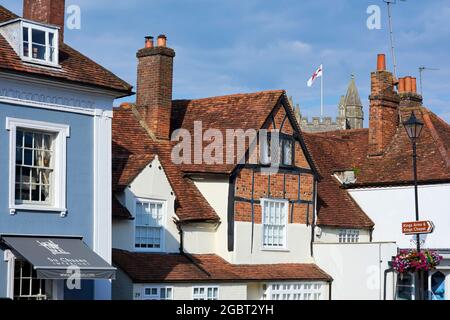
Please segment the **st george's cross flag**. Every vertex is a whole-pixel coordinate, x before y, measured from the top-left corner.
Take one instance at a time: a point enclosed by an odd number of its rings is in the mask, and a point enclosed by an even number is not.
[[[317,78],[322,77],[323,75],[323,65],[320,65],[320,66],[317,70],[308,81],[307,83],[308,87],[311,87]]]

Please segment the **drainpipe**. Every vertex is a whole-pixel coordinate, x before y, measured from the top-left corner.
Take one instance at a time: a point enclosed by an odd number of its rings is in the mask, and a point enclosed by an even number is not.
[[[181,255],[184,255],[184,236],[182,228],[182,222],[179,220],[173,219],[175,220],[173,220],[176,226],[179,233],[180,239],[180,244],[179,251]]]
[[[333,281],[331,279],[329,282],[329,301],[332,301],[332,285]]]
[[[207,275],[207,277],[211,277],[211,274],[198,263],[191,255],[187,254],[184,250],[184,234],[182,228],[183,222],[175,219],[173,220],[179,232],[180,238],[180,248],[179,246],[180,255],[184,256],[187,259],[192,263],[199,269]]]
[[[387,299],[387,275],[390,273],[394,273],[395,270],[392,267],[392,262],[388,262],[389,268],[384,271],[384,285],[383,300],[386,301]],[[394,296],[394,301],[395,299],[395,294]]]

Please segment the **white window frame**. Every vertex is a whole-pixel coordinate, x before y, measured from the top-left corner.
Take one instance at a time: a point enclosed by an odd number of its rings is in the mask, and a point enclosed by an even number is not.
[[[220,300],[220,287],[216,285],[213,285],[209,286],[196,286],[192,287],[192,300],[196,300],[197,301],[201,300],[208,301],[216,301]],[[208,299],[208,289],[217,290],[217,295],[216,299]],[[204,294],[202,295],[195,295],[194,293],[195,289],[204,289]],[[201,299],[198,298],[203,298]]]
[[[170,286],[164,286],[160,285],[162,286],[146,286],[143,288],[142,295],[142,300],[165,301],[169,301],[174,300],[174,287]],[[160,295],[161,293],[161,289],[165,289],[167,294],[167,290],[171,290],[171,297],[167,299],[161,299]],[[151,290],[155,289],[157,290],[157,294],[156,296],[152,295],[146,295],[146,290],[149,290],[147,289]]]
[[[262,223],[262,230],[261,245],[264,251],[286,251],[288,247],[288,238],[289,216],[289,202],[288,200],[278,199],[272,199],[264,198],[260,200],[261,205]],[[280,247],[276,247],[266,246],[264,243],[264,230],[265,222],[264,207],[266,202],[271,202],[282,203],[284,204],[285,216],[285,222],[286,226],[284,230],[284,245]]]
[[[360,237],[360,230],[354,229],[341,229],[340,231],[339,229],[338,239],[339,243],[359,243]]]
[[[294,295],[300,295],[301,299],[295,299],[299,301],[310,300],[324,300],[325,296],[325,290],[324,292],[326,286],[324,282],[280,282],[278,283],[269,283],[265,284],[266,287],[263,294],[263,300],[272,300],[274,294],[278,294],[283,298],[283,295],[290,295],[291,301]],[[310,294],[312,299],[304,299],[305,294]],[[278,290],[274,290],[272,286],[278,286],[281,288]],[[306,285],[311,286],[311,288],[307,290],[305,288]],[[319,299],[315,299],[315,295],[320,294]],[[284,290],[284,286],[288,286],[291,288]],[[321,286],[317,291],[315,288],[315,286]],[[277,299],[280,300],[287,300],[289,299]],[[297,285],[298,289],[295,288]]]
[[[22,21],[20,27],[21,40],[20,45],[20,55],[21,59],[28,62],[46,65],[53,66],[59,66],[59,32],[58,28],[54,28],[25,21]],[[44,60],[38,59],[32,57],[32,29],[41,31],[45,32],[46,44],[46,54]],[[48,48],[50,47],[49,38],[49,33],[54,33],[54,61],[50,61],[49,56],[49,52]],[[28,28],[28,42],[30,58],[24,55],[24,39],[23,28]]]
[[[163,200],[144,198],[135,198],[134,205],[134,215],[135,219],[134,219],[133,242],[134,252],[165,252],[166,221],[167,217],[167,201]],[[148,204],[149,203],[162,204],[162,220],[163,222],[161,228],[161,244],[160,248],[136,248],[136,238],[137,218],[136,220],[137,212],[137,203],[144,203]]]
[[[10,133],[9,160],[9,204],[10,214],[14,215],[18,211],[26,211],[55,212],[60,213],[63,218],[67,215],[66,192],[67,187],[66,183],[67,165],[67,140],[70,136],[70,126],[61,124],[22,119],[11,118],[6,117],[6,128]],[[18,128],[26,130],[35,130],[53,134],[54,138],[53,142],[54,148],[53,156],[54,158],[54,165],[52,193],[52,202],[50,205],[30,204],[17,204],[15,198],[16,168],[16,134]]]

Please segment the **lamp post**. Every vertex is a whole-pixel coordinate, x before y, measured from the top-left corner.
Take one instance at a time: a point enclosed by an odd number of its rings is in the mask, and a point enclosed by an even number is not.
[[[418,198],[418,189],[417,166],[417,141],[423,129],[424,123],[419,120],[415,115],[414,111],[412,111],[410,118],[405,122],[403,124],[410,139],[412,143],[413,153],[413,173],[414,179],[415,201],[415,207],[416,221],[420,221],[419,213]],[[417,272],[416,291],[416,300],[424,300],[422,286],[423,288],[423,281],[421,272]],[[420,235],[421,234],[417,234],[417,252],[421,253]]]

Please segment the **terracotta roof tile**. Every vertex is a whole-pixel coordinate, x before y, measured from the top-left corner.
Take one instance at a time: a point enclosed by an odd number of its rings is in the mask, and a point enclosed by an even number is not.
[[[184,172],[230,173],[237,166],[233,164],[229,165],[174,165],[171,159],[172,148],[176,143],[160,141],[154,142],[135,116],[143,110],[134,106],[125,104],[120,108],[114,110],[113,127],[113,191],[119,192],[129,185],[144,168],[157,156],[162,163],[166,174],[174,191],[178,202],[177,215],[182,220],[218,220],[218,216],[201,194],[192,181],[184,176]],[[179,100],[173,102],[171,125],[173,130],[182,128],[194,132],[194,121],[201,121],[204,130],[212,128],[223,131],[225,137],[226,129],[252,129],[259,130],[264,124],[272,111],[283,96],[285,91],[279,90],[245,94],[240,94],[202,99],[194,100]]]
[[[168,141],[153,141],[140,124],[138,120],[134,115],[131,109],[123,108],[114,109],[113,127],[113,192],[119,192],[129,185],[145,167],[150,164],[153,160],[157,156],[162,165],[170,184],[176,196],[176,213],[180,220],[186,221],[191,220],[218,220],[219,218],[215,211],[203,197],[192,181],[185,177],[182,171],[171,160],[172,144]]]
[[[216,255],[195,255],[191,256],[176,254],[133,253],[121,250],[113,249],[113,263],[121,269],[136,283],[180,282],[215,282],[219,281],[226,282],[276,281],[330,281],[333,279],[314,264],[283,264],[261,265],[233,265]]]
[[[340,187],[340,183],[333,177],[334,171],[345,170],[351,170],[358,167],[365,159],[365,155],[367,151],[368,131],[363,129],[340,131],[332,132],[325,134],[326,137],[320,135],[308,134],[304,135],[309,150],[322,178],[318,184],[318,201],[317,205],[318,217],[317,224],[321,226],[355,228],[372,229],[374,224],[347,192]],[[354,145],[359,145],[359,148],[355,148]]]
[[[0,70],[18,73],[26,73],[31,75],[49,78],[58,79],[62,81],[67,81],[84,85],[88,85],[121,92],[125,95],[129,95],[133,87],[112,73],[66,44],[61,44],[59,50],[60,63],[61,69],[47,67],[45,68],[24,63],[16,53],[4,37],[0,35]],[[0,22],[5,22],[18,17],[2,6],[0,6]]]
[[[341,227],[356,227],[371,228],[373,223],[332,175],[337,171],[350,170],[355,170],[357,180],[356,184],[345,186],[347,188],[364,187],[386,185],[403,185],[412,183],[412,150],[411,143],[403,126],[399,126],[395,135],[382,157],[368,157],[368,129],[338,131],[315,134],[305,134],[305,139],[319,172],[323,179],[319,182],[318,191],[318,225]],[[420,183],[450,182],[450,126],[425,107],[401,108],[401,116],[405,119],[410,116],[411,111],[415,111],[417,117],[425,123],[424,129],[418,142],[418,175]]]
[[[131,220],[134,218],[133,217],[129,211],[120,203],[114,195],[112,197],[112,214],[113,218],[118,219]]]
[[[194,133],[194,122],[201,121],[204,131],[213,128],[221,131],[224,137],[226,137],[226,129],[234,130],[241,129],[245,131],[249,129],[253,129],[257,130],[261,129],[272,111],[285,93],[283,90],[274,90],[245,94],[237,94],[193,100],[176,100],[173,102],[172,121],[172,130],[182,128]],[[181,169],[186,172],[230,173],[237,166],[225,164],[221,165],[193,164],[190,165],[184,164]],[[205,141],[205,145],[209,144]]]

